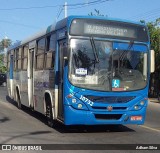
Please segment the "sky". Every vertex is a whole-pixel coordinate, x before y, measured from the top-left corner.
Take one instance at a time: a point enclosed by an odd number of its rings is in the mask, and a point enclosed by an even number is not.
[[[144,20],[147,22],[155,21],[158,18],[160,18],[160,0],[98,0],[100,1],[92,0],[0,0],[0,41],[6,36],[14,42],[24,39],[43,29],[47,28],[47,26],[51,25],[64,18],[64,14],[63,5],[67,2],[68,7],[67,11],[67,15],[87,15],[91,13],[91,12],[95,13],[94,9],[100,10],[100,14],[106,15],[109,17],[114,18],[125,19],[133,21],[137,21]],[[77,5],[82,3],[84,5]]]

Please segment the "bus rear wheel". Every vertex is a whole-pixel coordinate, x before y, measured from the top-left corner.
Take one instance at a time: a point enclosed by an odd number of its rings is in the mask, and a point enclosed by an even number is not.
[[[16,94],[16,98],[17,104],[18,109],[21,109],[21,103],[19,91],[17,88],[16,92],[17,90]]]
[[[47,123],[49,127],[53,127],[54,125],[53,113],[51,103],[52,102],[47,100],[46,103],[46,115]],[[47,97],[47,99],[48,99],[48,98]],[[49,97],[49,99],[50,99],[50,98]]]

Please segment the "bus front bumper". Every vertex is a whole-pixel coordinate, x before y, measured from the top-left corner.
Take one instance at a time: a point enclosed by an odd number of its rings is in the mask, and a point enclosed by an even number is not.
[[[142,109],[135,111],[125,111],[127,112],[122,111],[114,112],[110,112],[106,111],[106,112],[91,111],[79,110],[75,109],[71,106],[65,105],[64,108],[64,124],[67,125],[97,125],[114,124],[144,124],[145,119],[146,107],[143,107]]]

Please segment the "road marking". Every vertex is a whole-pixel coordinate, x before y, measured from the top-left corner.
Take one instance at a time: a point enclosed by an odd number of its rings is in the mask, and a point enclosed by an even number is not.
[[[139,126],[153,131],[160,132],[160,130],[153,128],[143,125],[141,125]]]

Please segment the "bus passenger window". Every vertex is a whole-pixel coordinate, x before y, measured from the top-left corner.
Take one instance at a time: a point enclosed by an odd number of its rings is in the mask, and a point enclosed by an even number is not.
[[[13,54],[14,64],[14,70],[18,69],[17,68],[17,54],[16,50],[13,50]],[[18,49],[17,48],[17,50],[18,50]]]
[[[43,38],[39,40],[37,44],[37,54],[42,53],[44,53],[45,47],[45,38]]]
[[[36,68],[39,69],[43,69],[43,66],[44,54],[39,54],[41,55],[36,55]]]
[[[55,51],[56,49],[56,36],[57,35],[53,34],[47,37],[47,47],[46,51]]]
[[[15,69],[18,70],[18,66],[19,54],[20,49],[18,47],[15,51]]]
[[[27,64],[28,53],[28,49],[29,49],[28,45],[26,45],[23,47],[22,54],[22,68],[23,70],[27,70],[27,66],[28,62]]]
[[[23,55],[22,53],[23,57],[27,57],[28,55],[28,48],[29,50],[28,45],[26,45],[25,47],[24,45],[23,51]]]
[[[54,66],[55,57],[56,43],[56,36],[57,35],[53,34],[47,37],[47,46],[45,54],[45,68],[50,69],[48,68],[53,68]]]
[[[45,44],[45,38],[41,38],[43,39],[38,40],[37,45],[36,60],[36,69],[43,69],[44,62],[44,58]]]
[[[19,51],[17,59],[18,61],[18,70],[22,69],[21,68],[21,56],[22,48],[19,48]]]
[[[54,66],[55,56],[55,52],[47,52],[45,55],[46,61],[45,59],[46,62],[46,66],[44,67],[48,69],[49,68],[53,68]]]

